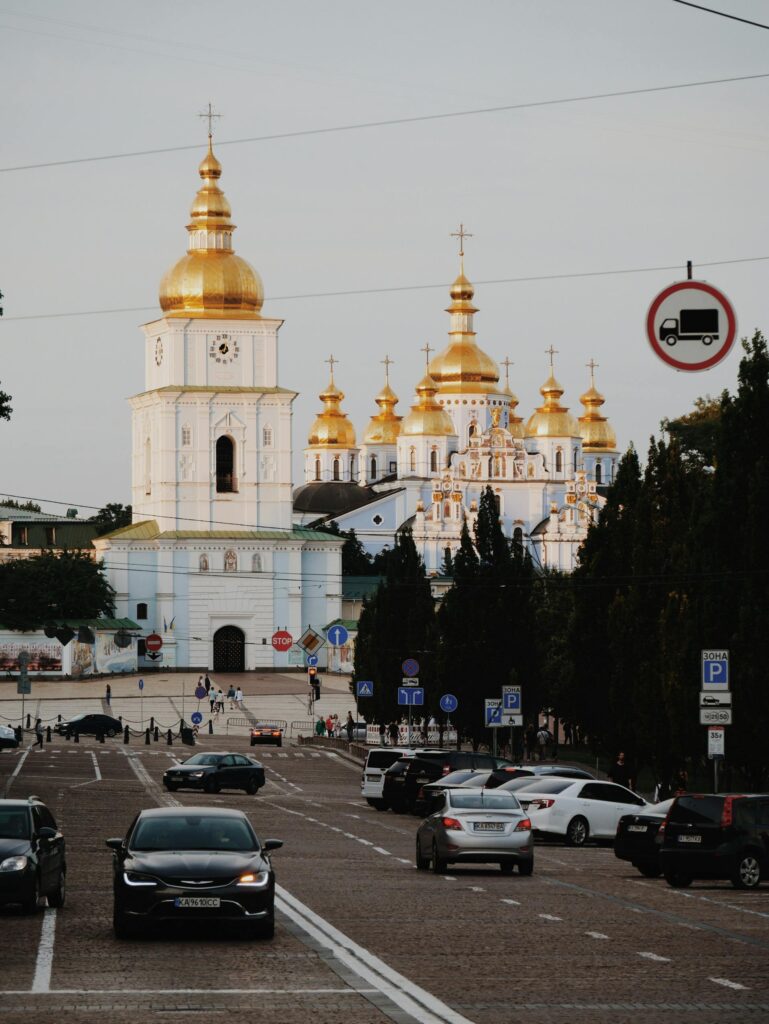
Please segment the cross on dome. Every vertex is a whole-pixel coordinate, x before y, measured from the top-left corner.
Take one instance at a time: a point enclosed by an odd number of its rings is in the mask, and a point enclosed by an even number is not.
[[[465,230],[463,223],[460,223],[459,230],[450,234],[450,237],[457,237],[459,240],[459,253],[460,257],[464,257],[464,239],[467,237],[473,237],[473,234]]]
[[[386,379],[386,383],[389,384],[389,366],[395,362],[389,358],[389,354],[386,354],[385,358],[381,362],[385,367]]]
[[[500,362],[505,368],[506,378],[506,382],[509,383],[509,367],[515,364],[506,355],[506,358]]]
[[[426,353],[426,364],[429,368],[429,353],[434,350],[427,342],[424,347],[420,350]]]
[[[207,111],[199,113],[198,116],[202,118],[206,118],[208,121],[208,136],[211,140],[213,133],[213,121],[216,117],[221,119],[222,115],[214,112],[212,105],[209,101]]]
[[[589,362],[585,365],[590,369],[591,377],[591,386],[594,386],[594,369],[598,367],[599,365],[595,360],[591,358]]]
[[[550,368],[552,373],[554,369],[554,355],[558,354],[559,350],[557,350],[551,345],[549,348],[545,350],[545,353],[549,355],[550,361]]]
[[[331,379],[333,382],[333,369],[335,364],[340,362],[334,358],[332,353],[329,358],[325,360],[330,366],[330,373]]]

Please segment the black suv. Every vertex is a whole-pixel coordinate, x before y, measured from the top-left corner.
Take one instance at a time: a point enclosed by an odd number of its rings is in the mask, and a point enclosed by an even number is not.
[[[451,772],[462,769],[491,770],[513,765],[511,761],[488,754],[483,754],[466,751],[425,750],[412,757],[406,756],[384,772],[383,798],[395,813],[420,813],[426,810],[427,802],[422,792],[422,786],[437,781]]]
[[[36,913],[40,897],[46,897],[49,907],[63,907],[65,899],[66,862],[64,839],[47,807],[33,795],[26,800],[0,799],[0,905],[20,904],[25,913]]]
[[[660,852],[660,863],[667,882],[674,887],[686,887],[695,879],[729,879],[735,887],[747,889],[756,888],[761,880],[769,875],[769,795],[716,795],[684,794],[675,799],[660,830],[663,837]]]

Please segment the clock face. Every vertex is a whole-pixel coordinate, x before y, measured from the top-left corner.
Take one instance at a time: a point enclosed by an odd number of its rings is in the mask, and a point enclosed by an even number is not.
[[[218,334],[209,341],[209,358],[221,365],[225,365],[231,363],[239,357],[239,344],[237,340],[226,334]]]
[[[156,365],[160,366],[162,362],[163,356],[163,346],[161,338],[157,338],[155,346],[155,359]]]

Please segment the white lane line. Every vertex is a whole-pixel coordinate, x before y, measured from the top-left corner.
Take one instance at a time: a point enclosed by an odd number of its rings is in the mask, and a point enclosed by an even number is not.
[[[6,797],[11,788],[14,780],[18,775],[31,749],[31,743],[20,756],[14,770],[11,774],[6,782],[3,792],[3,797]]]
[[[599,940],[608,940],[609,936],[603,933],[598,932],[594,931],[588,931],[584,933],[590,937]]]
[[[37,993],[49,992],[53,960],[56,919],[56,909],[49,908],[44,911],[34,975],[30,992]]]
[[[475,886],[470,886],[470,891],[477,892],[481,893],[486,891],[484,888]]]
[[[391,856],[391,853],[383,848],[374,845],[373,850],[378,853],[385,856]]]
[[[670,958],[659,955],[652,952],[643,952],[639,951],[638,954],[639,956],[652,961],[657,962],[671,962]]]
[[[412,862],[408,859],[404,858],[399,858],[399,857],[395,859],[404,864],[411,865]]]
[[[510,898],[502,898],[501,901],[502,902],[509,905],[520,906],[520,902]]]
[[[96,778],[96,781],[101,781],[102,777],[99,765],[95,754],[91,753],[90,755],[92,759]]]
[[[46,992],[51,995],[124,995],[219,994],[223,995],[232,994],[345,994],[355,995],[363,993],[369,994],[380,990],[365,988],[286,988],[210,989],[177,988],[179,989],[47,989]],[[30,995],[28,990],[0,990],[0,995]]]
[[[747,990],[748,986],[737,983],[725,978],[710,977],[708,980],[722,986],[735,990]]]
[[[539,914],[538,916],[543,919],[553,921],[562,921],[563,919],[557,916],[548,914]]]
[[[445,881],[450,882],[454,882],[458,880],[455,876],[445,875],[441,877],[443,877]]]
[[[382,992],[395,1004],[421,1024],[471,1024],[470,1020],[398,972],[368,950],[360,946],[277,884],[276,889],[276,906],[316,942],[326,948],[343,964],[365,982]]]

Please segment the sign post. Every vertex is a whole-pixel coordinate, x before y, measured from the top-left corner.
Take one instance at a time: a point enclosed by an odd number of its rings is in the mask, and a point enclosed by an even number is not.
[[[416,686],[416,680],[409,680],[407,685],[398,687],[398,704],[404,706],[408,706],[408,741],[410,747],[412,740],[412,706],[424,706],[424,688]]]
[[[144,681],[142,677],[138,681],[138,686],[140,693],[140,716],[141,724],[140,728],[143,730],[144,729],[143,706],[143,699]]]
[[[713,760],[714,793],[718,792],[719,761],[725,757],[725,726],[732,724],[732,699],[730,689],[730,673],[729,650],[706,649],[701,652],[700,724],[708,726],[708,757]]]

